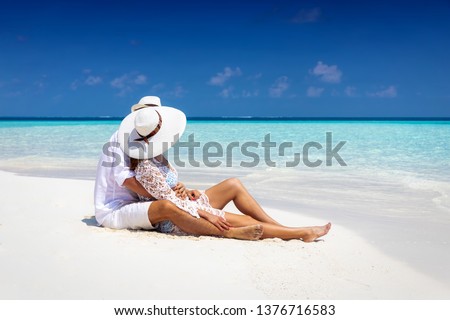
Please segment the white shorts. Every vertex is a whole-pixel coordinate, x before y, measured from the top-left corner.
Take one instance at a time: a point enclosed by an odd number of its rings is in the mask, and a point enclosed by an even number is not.
[[[152,230],[156,228],[149,222],[148,214],[148,210],[153,201],[148,201],[144,202],[137,202],[128,204],[121,207],[115,210],[106,216],[102,224],[102,226],[113,229],[139,229]]]

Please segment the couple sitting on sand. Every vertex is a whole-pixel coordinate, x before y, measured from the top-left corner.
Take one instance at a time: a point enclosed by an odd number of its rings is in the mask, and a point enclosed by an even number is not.
[[[232,178],[225,180],[203,192],[187,189],[183,183],[179,182],[177,172],[162,154],[176,143],[184,131],[186,124],[186,118],[183,112],[174,108],[162,106],[159,98],[154,96],[145,96],[137,104],[132,106],[130,114],[122,121],[118,130],[112,136],[104,148],[98,164],[95,188],[95,214],[97,222],[102,226],[114,229],[138,229],[155,230],[167,233],[181,233],[195,235],[219,236],[247,240],[254,240],[267,238],[300,239],[306,242],[311,242],[328,233],[332,224],[314,227],[285,227],[269,216],[249,193],[238,179]],[[223,209],[232,200],[241,214],[225,212]]]

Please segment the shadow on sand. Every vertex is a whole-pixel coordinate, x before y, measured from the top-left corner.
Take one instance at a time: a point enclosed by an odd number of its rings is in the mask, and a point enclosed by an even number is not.
[[[85,216],[81,221],[87,225],[85,226],[94,227],[99,227],[99,226],[95,218],[95,216]]]

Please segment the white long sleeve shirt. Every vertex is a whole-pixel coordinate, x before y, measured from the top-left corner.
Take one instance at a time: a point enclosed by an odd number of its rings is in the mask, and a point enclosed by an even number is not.
[[[108,143],[104,145],[97,167],[97,172],[94,195],[95,209],[95,214],[97,222],[101,225],[108,214],[124,205],[139,201],[137,194],[129,190],[123,186],[124,181],[129,178],[135,176],[134,171],[130,170],[130,158],[124,154],[120,147],[118,140],[118,130],[111,137]]]

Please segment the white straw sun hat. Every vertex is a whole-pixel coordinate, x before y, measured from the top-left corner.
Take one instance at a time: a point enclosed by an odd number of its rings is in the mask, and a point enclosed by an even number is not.
[[[131,108],[131,112],[133,112],[138,110],[142,108],[151,107],[161,107],[161,101],[159,97],[155,96],[145,96],[141,98],[138,104],[133,105]]]
[[[130,158],[141,159],[147,159],[155,157],[163,153],[175,144],[184,132],[186,125],[186,117],[184,113],[177,109],[169,107],[157,107],[147,108],[145,107],[133,112],[123,119],[119,128],[118,135],[119,143],[121,148]]]

